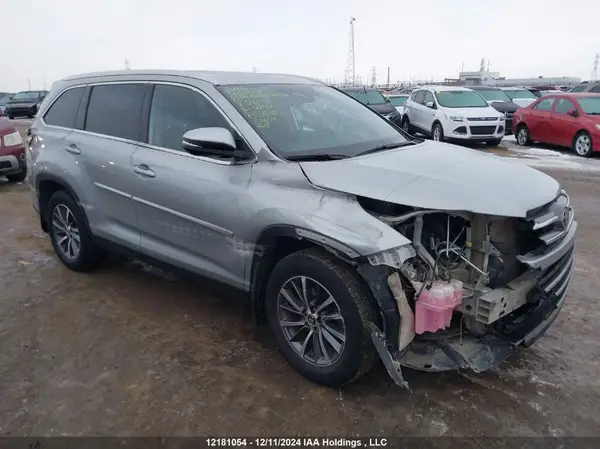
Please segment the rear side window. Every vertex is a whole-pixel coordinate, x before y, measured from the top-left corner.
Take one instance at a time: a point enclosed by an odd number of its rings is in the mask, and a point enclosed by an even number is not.
[[[94,86],[91,92],[84,129],[87,131],[135,141],[139,140],[142,105],[147,84],[114,84]]]
[[[67,128],[74,128],[78,110],[84,91],[85,87],[77,87],[68,90],[62,93],[49,109],[44,116],[44,121],[49,125]]]
[[[156,85],[151,105],[148,129],[148,143],[157,146],[182,151],[182,137],[189,130],[206,127],[221,127],[231,129],[224,117],[212,104],[208,99],[199,93],[184,87],[165,85]]]
[[[600,93],[600,85],[596,85],[598,86],[594,86],[592,89],[591,88],[589,92],[594,93]]]

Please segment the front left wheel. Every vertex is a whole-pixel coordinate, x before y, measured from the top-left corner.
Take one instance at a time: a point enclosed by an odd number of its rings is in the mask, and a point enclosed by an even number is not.
[[[74,271],[84,272],[93,269],[99,260],[102,252],[94,243],[83,210],[71,196],[66,191],[62,190],[53,194],[45,210],[45,218],[53,247],[58,256],[67,267]]]
[[[27,167],[23,168],[21,172],[15,174],[9,175],[6,176],[9,181],[9,182],[16,183],[22,182],[26,179],[27,175]]]
[[[376,315],[367,290],[353,269],[324,250],[317,248],[310,248],[292,254],[282,259],[275,267],[268,281],[265,302],[267,317],[279,348],[286,359],[299,373],[313,382],[330,387],[339,387],[356,379],[370,370],[375,360],[375,353],[367,323],[376,321]]]
[[[444,133],[442,125],[439,123],[435,123],[432,129],[432,139],[435,141],[443,142],[444,140]]]
[[[583,157],[587,157],[591,156],[592,152],[592,143],[591,136],[587,132],[583,131],[576,135],[573,141],[572,148],[574,152],[578,155]]]

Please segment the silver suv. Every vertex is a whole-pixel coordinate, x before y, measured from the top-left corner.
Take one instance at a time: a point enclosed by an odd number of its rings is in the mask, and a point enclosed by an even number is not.
[[[150,260],[165,263],[226,283],[249,293],[256,321],[268,320],[284,357],[307,378],[324,385],[341,386],[367,372],[379,355],[396,384],[404,385],[401,366],[430,372],[470,368],[478,373],[496,365],[521,346],[527,346],[545,332],[561,308],[572,271],[576,224],[569,198],[554,179],[531,168],[465,148],[416,140],[369,108],[336,89],[303,77],[249,73],[150,71],[127,71],[74,76],[55,83],[28,134],[31,157],[29,178],[34,206],[60,260],[73,271],[88,271],[102,260],[106,249],[117,248]]]

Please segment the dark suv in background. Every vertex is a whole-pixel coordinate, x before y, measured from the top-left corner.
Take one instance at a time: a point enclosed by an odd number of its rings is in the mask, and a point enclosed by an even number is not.
[[[5,109],[5,114],[11,119],[18,117],[27,117],[32,118],[36,115],[40,105],[49,91],[24,91],[16,93],[7,103]]]
[[[386,97],[377,89],[368,87],[361,86],[359,87],[344,87],[339,90],[341,90],[380,114],[397,125],[401,127],[401,115]]]
[[[512,134],[512,123],[514,114],[519,107],[518,105],[514,103],[506,93],[501,89],[497,87],[483,86],[472,86],[471,89],[477,92],[495,109],[500,112],[505,114],[506,118],[506,122],[505,135],[509,135]]]

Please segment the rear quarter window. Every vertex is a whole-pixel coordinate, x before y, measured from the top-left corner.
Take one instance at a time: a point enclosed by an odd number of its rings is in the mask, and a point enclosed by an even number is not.
[[[74,128],[77,114],[85,88],[83,87],[77,87],[64,91],[51,106],[44,116],[44,120],[47,125],[58,126],[66,128]]]

